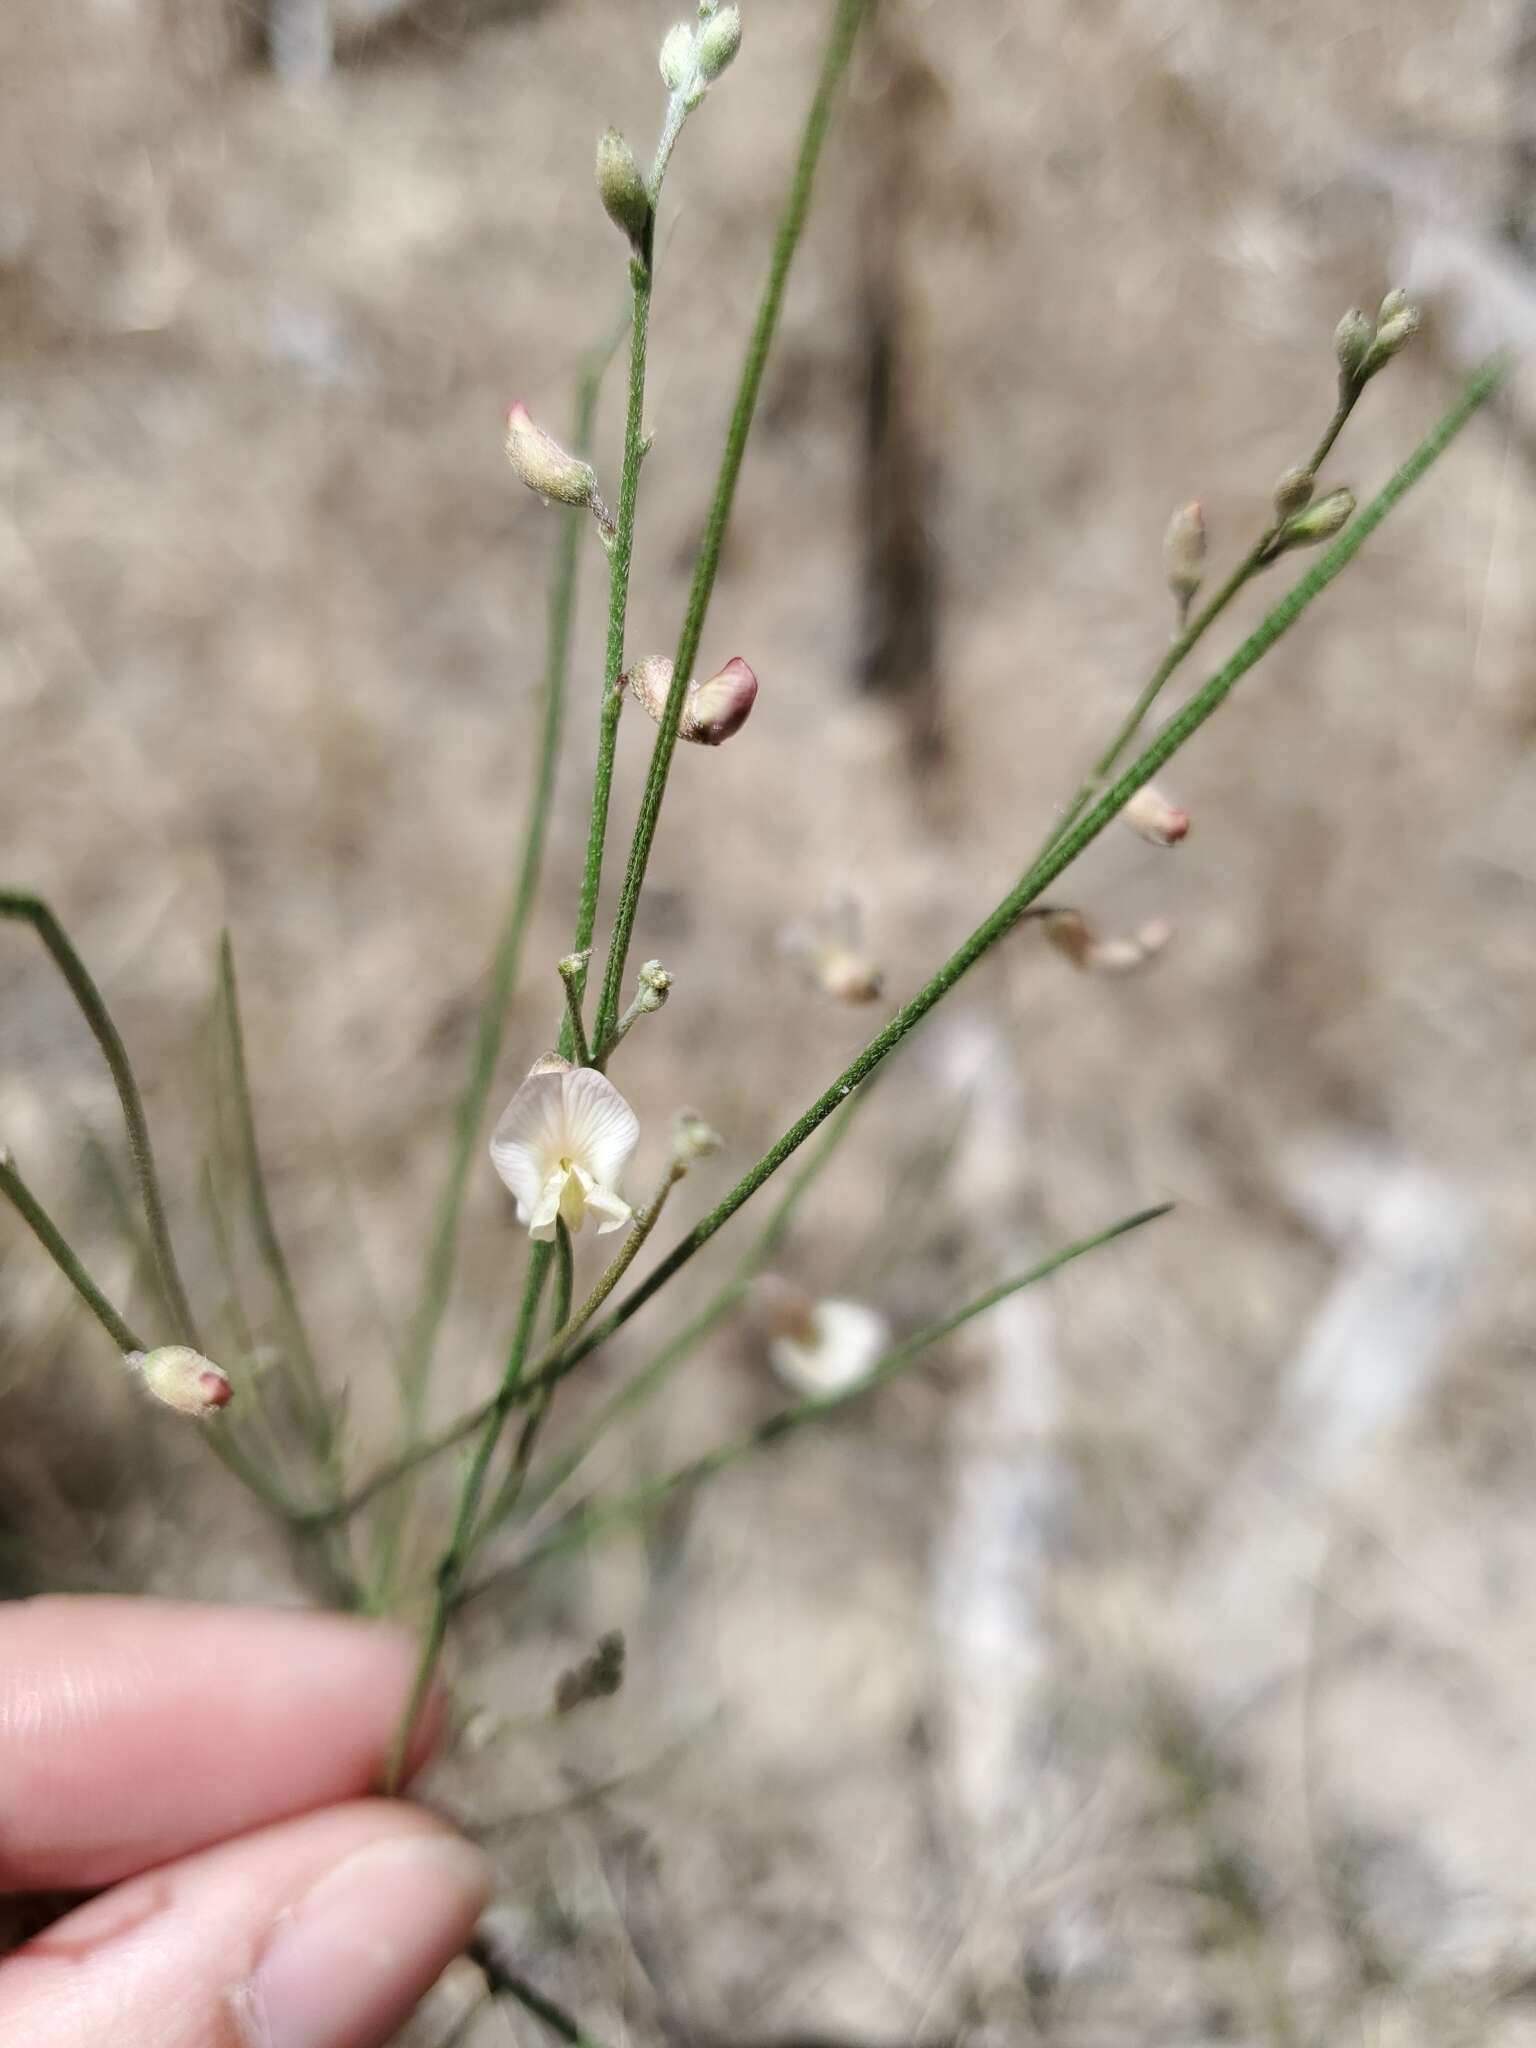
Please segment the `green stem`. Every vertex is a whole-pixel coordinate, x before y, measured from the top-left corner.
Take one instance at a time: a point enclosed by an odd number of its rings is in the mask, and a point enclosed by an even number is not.
[[[9,1154],[0,1153],[0,1188],[87,1307],[96,1318],[121,1354],[149,1350],[87,1273],[81,1261],[35,1195],[31,1191]]]
[[[486,1936],[478,1933],[469,1944],[467,1953],[483,1974],[493,1997],[509,1997],[521,2005],[570,2048],[600,2048],[575,2017],[544,1994],[503,1961]]]
[[[655,742],[617,909],[592,1041],[600,1049],[606,1044],[618,1012],[632,932],[675,748],[688,681],[693,674],[741,467],[792,264],[807,217],[816,172],[830,123],[836,90],[847,65],[868,0],[837,0],[817,87],[813,97],[728,430],[722,462],[680,634],[671,686]]]
[[[566,1004],[565,1028],[571,1050],[568,1055],[580,1067],[591,1063],[583,1019],[581,987],[584,976],[585,962],[583,956],[569,956],[559,967]]]
[[[549,1372],[556,1377],[570,1370],[620,1328],[691,1259],[882,1062],[981,958],[1020,921],[1032,905],[1222,704],[1233,689],[1355,557],[1368,538],[1453,441],[1500,382],[1504,366],[1496,360],[1472,379],[1462,396],[1378,494],[1224,665],[1164,727],[1086,816],[1035,863],[996,908],[768,1152],[599,1326],[590,1329]]]
[[[617,519],[610,550],[609,605],[598,741],[587,844],[578,907],[573,952],[587,952],[592,944],[600,892],[623,696],[619,681],[623,672],[627,609],[640,475],[644,457],[643,423],[650,309],[653,284],[652,252],[649,247],[630,262],[632,300],[628,389]],[[562,1032],[561,1051],[573,1058],[576,1037],[569,1019]],[[584,970],[574,992],[578,1016],[586,978]]]
[[[530,1405],[517,1441],[509,1470],[475,1538],[477,1545],[494,1521],[503,1501],[514,1505],[522,1490],[537,1440],[548,1414],[554,1392],[552,1385]],[[553,1310],[553,1324],[556,1331],[564,1328],[571,1315],[574,1280],[574,1257],[570,1233],[563,1221],[557,1220],[556,1252],[556,1282]]]
[[[287,1333],[284,1355],[294,1381],[299,1410],[311,1440],[321,1459],[334,1470],[336,1447],[334,1427],[292,1277],[272,1213],[259,1146],[249,1080],[232,944],[227,930],[220,935],[219,984],[231,1064],[239,1142],[242,1153],[252,1225],[258,1249],[281,1304]]]
[[[124,1115],[133,1167],[144,1209],[157,1269],[179,1339],[194,1348],[201,1348],[196,1323],[174,1253],[140,1090],[125,1046],[97,986],[53,912],[41,899],[28,893],[0,890],[0,918],[29,923],[54,961],[74,997],[108,1065]]]
[[[533,764],[530,804],[519,869],[499,935],[479,1019],[470,1072],[455,1113],[453,1154],[436,1218],[402,1370],[410,1435],[417,1424],[452,1281],[468,1177],[486,1110],[503,1041],[507,1008],[518,977],[526,932],[542,870],[562,735],[585,515],[572,508],[563,513],[556,570],[549,607],[541,727]],[[600,385],[613,349],[611,343],[594,354],[581,370],[576,396],[575,453],[584,457],[590,452]]]
[[[1024,1272],[990,1289],[970,1303],[886,1352],[859,1383],[838,1393],[804,1399],[717,1448],[611,1502],[597,1504],[572,1514],[515,1564],[489,1576],[464,1594],[465,1602],[555,1556],[586,1545],[597,1534],[641,1516],[684,1487],[698,1483],[736,1461],[867,1394],[912,1365],[935,1344],[1007,1298],[1047,1278],[1066,1265],[1170,1212],[1171,1202],[1140,1211],[1070,1245]]]

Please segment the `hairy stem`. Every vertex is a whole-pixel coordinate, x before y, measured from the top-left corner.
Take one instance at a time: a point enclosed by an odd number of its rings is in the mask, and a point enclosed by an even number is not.
[[[201,1348],[197,1327],[174,1252],[140,1090],[123,1040],[95,983],[52,910],[38,897],[20,892],[0,891],[0,917],[29,923],[58,967],[100,1048],[113,1079],[125,1119],[133,1169],[144,1209],[155,1263],[179,1339],[195,1348]]]
[[[607,1043],[618,1012],[632,932],[677,740],[687,686],[696,661],[741,467],[792,264],[807,218],[817,168],[830,123],[836,93],[869,0],[837,0],[816,91],[813,97],[729,425],[723,458],[681,629],[670,690],[653,749],[615,917],[592,1041],[601,1050]]]

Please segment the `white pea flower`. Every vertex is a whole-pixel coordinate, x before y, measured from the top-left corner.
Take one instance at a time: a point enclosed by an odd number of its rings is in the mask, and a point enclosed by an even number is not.
[[[830,1299],[819,1302],[791,1328],[782,1331],[769,1344],[769,1359],[775,1371],[790,1388],[805,1397],[822,1398],[844,1393],[864,1381],[889,1343],[889,1330],[883,1318],[871,1308],[853,1301]]]
[[[491,1135],[490,1155],[497,1174],[515,1197],[519,1220],[536,1240],[552,1240],[558,1218],[575,1234],[591,1214],[599,1234],[622,1228],[631,1218],[631,1209],[616,1190],[638,1142],[639,1126],[633,1110],[609,1080],[594,1068],[576,1068],[554,1056],[538,1062],[513,1096]]]

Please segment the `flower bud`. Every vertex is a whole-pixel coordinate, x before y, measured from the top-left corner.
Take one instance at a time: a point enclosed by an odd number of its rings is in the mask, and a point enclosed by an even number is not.
[[[1100,938],[1077,910],[1063,909],[1048,912],[1044,919],[1045,936],[1051,944],[1083,972],[1122,976],[1144,966],[1168,945],[1174,928],[1162,919],[1148,924],[1132,937]]]
[[[1359,381],[1361,369],[1374,335],[1373,323],[1362,310],[1355,308],[1345,314],[1335,330],[1334,347],[1342,378],[1348,385]]]
[[[650,1013],[661,1009],[669,998],[675,977],[656,959],[645,962],[639,972],[635,1007],[642,1012]]]
[[[124,1359],[129,1368],[140,1375],[147,1391],[158,1401],[181,1414],[206,1418],[229,1402],[234,1389],[222,1369],[198,1352],[186,1346],[171,1345],[148,1352],[129,1352]]]
[[[737,55],[741,42],[742,28],[739,10],[733,3],[720,6],[707,20],[699,31],[696,48],[698,70],[706,83],[712,83],[729,65]]]
[[[511,466],[525,484],[544,498],[577,507],[590,506],[596,491],[596,477],[592,467],[574,457],[534,423],[525,406],[519,401],[508,410],[506,450]]]
[[[746,721],[753,707],[758,689],[756,674],[741,657],[733,657],[720,672],[706,681],[690,686],[681,729],[684,738],[709,746],[719,745],[734,735]]]
[[[1311,545],[1331,539],[1341,531],[1356,510],[1356,500],[1351,490],[1339,488],[1285,522],[1278,535],[1269,559],[1294,547]]]
[[[611,221],[637,246],[643,242],[651,221],[651,204],[642,175],[628,143],[617,130],[609,129],[599,140],[596,161],[596,183],[602,203]]]
[[[1408,308],[1409,302],[1406,291],[1399,287],[1391,290],[1385,295],[1378,310],[1377,325],[1378,330]]]
[[[1199,501],[1192,501],[1173,514],[1165,531],[1163,542],[1163,561],[1169,589],[1181,603],[1186,604],[1192,599],[1202,580],[1207,542],[1203,510]]]
[[[1310,503],[1315,485],[1313,473],[1302,465],[1285,470],[1275,484],[1273,496],[1274,509],[1277,519],[1284,521]]]
[[[660,49],[659,66],[662,80],[670,92],[680,91],[692,80],[697,68],[695,33],[687,23],[678,23],[667,34]]]
[[[881,969],[857,950],[831,943],[816,955],[814,962],[816,980],[823,991],[834,1000],[852,1006],[862,1005],[878,1000],[884,986]]]
[[[1365,357],[1361,371],[1362,380],[1375,374],[1414,337],[1420,327],[1422,317],[1419,308],[1408,303],[1400,292],[1389,295],[1384,307],[1397,298],[1403,302],[1379,322],[1374,339]]]
[[[1124,823],[1146,841],[1159,847],[1171,847],[1186,838],[1190,824],[1189,814],[1172,803],[1153,786],[1147,784],[1131,798],[1120,814]]]
[[[754,672],[742,658],[734,656],[718,674],[701,683],[692,681],[688,686],[678,733],[685,741],[712,746],[721,744],[741,728],[751,711],[759,687]],[[663,717],[675,665],[664,657],[651,657],[635,665],[620,682],[658,724]]]

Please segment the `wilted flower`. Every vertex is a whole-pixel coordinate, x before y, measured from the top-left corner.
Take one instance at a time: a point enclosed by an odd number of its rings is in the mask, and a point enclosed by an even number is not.
[[[779,933],[779,947],[787,956],[802,962],[818,988],[837,1002],[859,1005],[879,999],[883,986],[883,973],[864,948],[861,914],[856,900],[846,893],[831,896],[815,920],[791,923]]]
[[[859,1302],[828,1298],[801,1312],[769,1342],[769,1359],[776,1373],[791,1389],[805,1397],[822,1398],[846,1392],[865,1380],[889,1344],[889,1328],[879,1313]]]
[[[1124,823],[1145,840],[1157,846],[1169,847],[1184,839],[1190,827],[1190,814],[1172,803],[1153,786],[1147,785],[1137,792],[1125,806],[1120,815]]]
[[[158,1401],[182,1414],[205,1418],[227,1404],[233,1396],[233,1385],[221,1368],[197,1351],[187,1346],[171,1345],[147,1352],[127,1352],[124,1363],[140,1376],[147,1391]]]
[[[510,407],[507,417],[506,452],[513,469],[527,486],[545,498],[581,508],[592,504],[596,488],[596,474],[590,465],[569,454],[562,446],[535,424],[521,400]]]
[[[756,675],[742,657],[733,657],[719,673],[702,682],[689,682],[678,735],[693,744],[720,745],[739,731],[751,712],[758,688]],[[635,665],[620,681],[656,722],[662,719],[674,672],[674,663],[665,657],[651,657]]]
[[[632,1109],[609,1080],[593,1068],[574,1068],[556,1056],[547,1056],[531,1070],[495,1126],[489,1151],[496,1172],[516,1199],[518,1219],[536,1240],[552,1240],[558,1218],[575,1234],[592,1215],[599,1235],[625,1226],[632,1212],[616,1191],[638,1141],[639,1125]]]
[[[1078,911],[1071,909],[1052,910],[1043,918],[1046,939],[1081,971],[1113,975],[1126,974],[1140,969],[1164,949],[1173,936],[1173,927],[1163,919],[1146,924],[1134,936],[1100,937]]]

